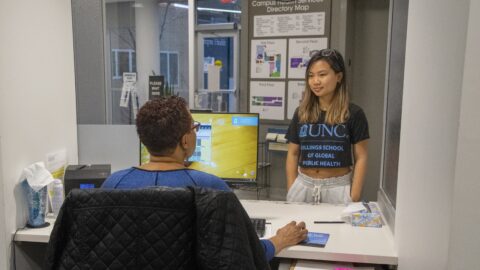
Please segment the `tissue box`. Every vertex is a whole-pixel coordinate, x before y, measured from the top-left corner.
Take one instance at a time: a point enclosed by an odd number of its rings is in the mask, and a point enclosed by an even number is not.
[[[351,219],[352,217],[352,224],[353,226],[366,227],[375,227],[379,228],[382,227],[382,223],[380,214],[376,213],[353,213]]]
[[[382,220],[380,212],[376,204],[370,203],[368,204],[371,210],[371,212],[366,211],[362,211],[354,213],[351,214],[351,223],[353,226],[366,227],[375,227],[379,228],[382,227]]]

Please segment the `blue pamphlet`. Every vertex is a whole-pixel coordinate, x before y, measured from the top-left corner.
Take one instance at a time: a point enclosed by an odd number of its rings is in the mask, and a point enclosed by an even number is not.
[[[302,245],[318,247],[325,247],[326,244],[329,238],[329,234],[323,233],[312,232],[308,232],[307,239],[300,243]]]

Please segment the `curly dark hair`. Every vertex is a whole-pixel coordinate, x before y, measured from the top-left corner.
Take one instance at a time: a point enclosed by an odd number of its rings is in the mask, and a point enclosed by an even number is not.
[[[172,153],[184,135],[191,129],[192,119],[188,109],[187,102],[182,98],[178,96],[171,96],[158,98],[147,102],[141,107],[137,115],[136,122],[136,129],[141,142],[146,146],[150,154],[158,156],[168,155]]]

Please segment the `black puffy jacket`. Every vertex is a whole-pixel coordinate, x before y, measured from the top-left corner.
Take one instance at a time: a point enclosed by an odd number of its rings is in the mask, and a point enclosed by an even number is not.
[[[238,199],[232,192],[219,191],[201,188],[177,188],[155,187],[154,188],[130,190],[73,190],[66,198],[55,223],[48,246],[44,269],[213,269],[269,269],[262,246],[255,232],[248,216]]]

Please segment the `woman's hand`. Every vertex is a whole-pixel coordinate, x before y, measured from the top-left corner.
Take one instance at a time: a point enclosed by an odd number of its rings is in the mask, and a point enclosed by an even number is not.
[[[283,227],[277,230],[276,235],[269,239],[273,244],[275,248],[275,253],[279,252],[283,249],[289,246],[295,245],[306,239],[308,231],[304,222],[300,222],[297,224],[294,220]]]

